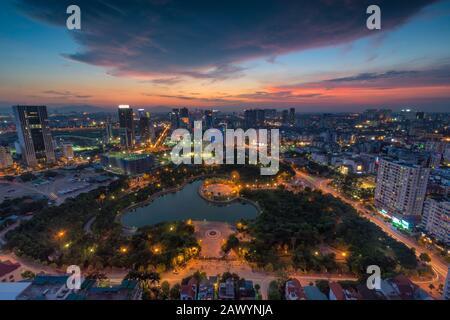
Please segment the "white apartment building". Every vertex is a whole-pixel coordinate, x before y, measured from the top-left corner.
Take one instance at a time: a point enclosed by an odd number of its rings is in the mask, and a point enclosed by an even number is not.
[[[415,165],[404,163],[400,161],[392,161],[385,159],[380,159],[377,177],[377,183],[375,193],[375,204],[379,210],[384,210],[388,215],[420,216],[422,212],[426,192],[430,169]]]
[[[446,300],[450,300],[450,266],[449,266],[447,275],[444,288],[443,297]]]
[[[421,227],[431,236],[447,245],[450,245],[450,199],[445,197],[428,197],[425,201],[423,209],[423,214],[422,218]]]

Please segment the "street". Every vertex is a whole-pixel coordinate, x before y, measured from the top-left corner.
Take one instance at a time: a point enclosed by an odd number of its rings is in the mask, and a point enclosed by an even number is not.
[[[432,251],[421,246],[412,239],[399,232],[376,215],[372,216],[370,211],[365,208],[362,204],[356,201],[348,199],[332,188],[328,185],[330,181],[326,179],[312,176],[300,170],[296,170],[296,175],[294,179],[313,189],[321,190],[325,194],[330,194],[337,198],[338,198],[354,207],[358,211],[365,215],[363,216],[379,227],[386,233],[393,238],[403,243],[410,248],[414,248],[417,256],[418,256],[422,253],[427,253],[431,259],[430,265],[438,276],[438,278],[434,280],[426,282],[416,282],[419,284],[430,283],[435,282],[443,284],[447,274],[448,268],[447,264],[438,256]]]

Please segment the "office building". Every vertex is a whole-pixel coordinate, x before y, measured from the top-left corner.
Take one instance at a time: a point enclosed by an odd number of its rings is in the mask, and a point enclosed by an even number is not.
[[[282,113],[282,122],[283,124],[287,124],[288,123],[289,115],[289,111],[287,110],[283,110]]]
[[[263,109],[253,109],[251,110],[245,110],[244,113],[244,117],[245,127],[246,129],[251,128],[256,128],[263,127],[265,126],[266,118],[266,111]]]
[[[190,117],[189,112],[187,108],[182,108],[181,110],[180,108],[179,121],[179,126],[183,128],[189,128],[190,126]]]
[[[244,119],[245,127],[246,129],[251,128],[256,128],[257,118],[256,110],[245,110],[244,113]]]
[[[105,129],[105,143],[111,143],[113,139],[113,132],[111,118],[108,116],[106,120]]]
[[[68,160],[72,160],[74,159],[74,155],[73,146],[70,144],[63,144],[62,148],[63,154],[64,157]]]
[[[13,164],[13,160],[10,151],[9,147],[5,146],[0,146],[0,169],[5,169],[11,167]]]
[[[35,167],[39,164],[53,164],[56,160],[52,138],[48,120],[47,110],[46,106],[14,106],[13,111],[16,122],[16,126],[22,157],[26,164],[31,167]]]
[[[101,162],[105,169],[114,171],[123,174],[131,175],[135,175],[142,174],[151,170],[154,165],[154,157],[150,154],[146,154],[144,153],[140,154],[128,152],[129,153],[116,152],[112,152],[107,154],[103,154],[101,157]]]
[[[126,148],[130,148],[134,146],[135,142],[135,133],[133,113],[133,109],[126,105],[120,105],[118,111],[119,117],[120,137],[121,145]]]
[[[214,128],[214,114],[213,110],[206,110],[204,113],[205,130],[206,129]]]
[[[169,115],[170,116],[170,120],[172,128],[172,129],[176,129],[180,127],[180,110],[178,109],[172,109],[172,110]]]
[[[380,159],[377,177],[377,183],[375,193],[375,204],[380,211],[390,216],[400,215],[405,216],[421,216],[430,170],[418,165],[413,165],[398,161],[392,161],[385,159]]]
[[[443,297],[446,300],[450,300],[450,266],[449,264],[448,271],[446,279],[444,288]]]
[[[294,126],[296,122],[295,109],[296,108],[290,108],[289,115],[289,124],[293,126]]]
[[[450,244],[450,199],[446,197],[440,196],[433,196],[431,197],[427,197],[424,204],[423,211],[421,226],[426,233],[434,238],[439,241],[449,246]]]
[[[152,138],[151,131],[152,128],[151,119],[150,113],[145,111],[144,109],[140,109],[138,110],[139,120],[139,127],[140,139],[141,143],[148,143],[150,142]]]

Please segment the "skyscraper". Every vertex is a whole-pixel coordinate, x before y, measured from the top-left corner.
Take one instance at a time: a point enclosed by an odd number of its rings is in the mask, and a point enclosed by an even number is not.
[[[150,139],[151,141],[151,130],[150,125],[151,127],[150,118],[150,113],[145,111],[144,109],[140,109],[138,110],[139,120],[139,128],[141,143],[145,143],[149,142]]]
[[[213,128],[214,126],[214,114],[212,110],[207,110],[204,112],[204,116],[205,128],[208,129]]]
[[[176,129],[180,127],[180,109],[172,109],[172,112],[170,112],[170,118],[172,129]]]
[[[111,143],[113,138],[113,132],[112,127],[111,118],[108,116],[106,120],[105,129],[105,142],[107,143]]]
[[[257,124],[257,115],[256,110],[245,110],[244,113],[244,117],[245,127],[246,129],[251,128],[255,128]]]
[[[180,116],[179,120],[180,122],[180,126],[184,128],[189,128],[190,126],[190,120],[189,111],[187,108],[184,108],[180,109]]]
[[[377,179],[377,183],[375,193],[375,204],[379,210],[383,210],[390,215],[421,216],[423,205],[426,192],[430,169],[417,165],[413,165],[398,161],[392,161],[381,158],[378,170]]]
[[[283,110],[282,113],[282,122],[283,124],[287,124],[288,123],[289,111],[287,110]]]
[[[120,105],[118,111],[119,116],[120,138],[122,147],[130,148],[134,145],[135,141],[134,124],[133,113],[133,109],[126,105]]]
[[[257,127],[264,127],[266,118],[265,114],[265,110],[263,109],[257,109],[256,111],[257,123]]]
[[[14,106],[13,111],[16,122],[16,126],[21,152],[23,159],[27,165],[33,167],[39,164],[50,164],[56,161],[52,138],[49,126],[46,106]]]
[[[63,156],[68,160],[72,160],[74,159],[74,155],[73,146],[72,144],[63,144],[62,146]]]
[[[295,108],[290,108],[289,117],[289,124],[293,126],[295,125],[296,121],[295,112]]]
[[[189,117],[189,110],[186,108],[182,108],[180,111],[180,116],[183,117]]]

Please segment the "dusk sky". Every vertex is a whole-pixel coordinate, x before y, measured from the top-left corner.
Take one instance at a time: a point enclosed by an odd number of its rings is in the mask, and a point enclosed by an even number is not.
[[[165,0],[68,0],[5,0],[0,4],[0,107],[9,107],[16,104],[42,104],[50,106],[88,105],[115,108],[121,103],[139,107],[163,106],[212,107],[227,110],[249,107],[296,107],[299,112],[332,111],[358,111],[373,107],[397,109],[407,107],[425,111],[450,111],[450,1],[401,0],[369,1],[354,0],[336,1],[229,0],[225,1]],[[82,30],[69,32],[66,27],[66,9],[71,3],[80,6],[82,14]],[[371,4],[379,4],[382,15],[382,30],[366,29],[366,7]]]

